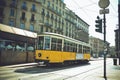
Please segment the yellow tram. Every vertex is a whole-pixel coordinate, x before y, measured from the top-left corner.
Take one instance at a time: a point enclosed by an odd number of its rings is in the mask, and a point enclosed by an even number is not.
[[[88,62],[90,59],[90,48],[89,44],[76,40],[72,38],[67,37],[59,34],[46,32],[44,33],[40,35],[39,34],[37,40],[37,44],[36,48],[37,48],[35,52],[35,60],[36,62],[40,62],[45,64],[60,63],[64,64],[65,63],[78,63],[82,61],[83,62]]]

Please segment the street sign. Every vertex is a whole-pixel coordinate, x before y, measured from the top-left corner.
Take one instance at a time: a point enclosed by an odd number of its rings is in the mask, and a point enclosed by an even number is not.
[[[100,0],[98,4],[99,4],[100,8],[103,8],[104,9],[108,7],[110,3],[110,1],[108,0]]]
[[[102,9],[98,12],[101,14],[108,14],[109,13],[109,9]]]

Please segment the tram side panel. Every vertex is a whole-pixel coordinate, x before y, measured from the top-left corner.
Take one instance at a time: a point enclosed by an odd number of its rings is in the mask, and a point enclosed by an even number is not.
[[[36,61],[39,62],[43,62],[47,63],[45,62],[49,63],[47,62],[52,63],[62,63],[66,61],[71,61],[76,59],[76,54],[72,52],[66,52],[58,51],[44,50],[36,50]]]
[[[90,53],[85,53],[84,56],[85,61],[86,60],[90,60],[90,56],[91,58]]]

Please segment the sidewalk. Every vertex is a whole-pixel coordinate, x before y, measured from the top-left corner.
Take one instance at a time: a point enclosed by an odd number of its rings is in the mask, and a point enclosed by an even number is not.
[[[103,60],[103,57],[95,58],[91,57],[90,60],[90,61],[99,60]]]
[[[88,76],[83,80],[120,80],[120,65],[118,66],[111,65],[108,67],[107,65],[106,75],[106,79],[102,76],[104,76],[103,72],[104,73],[103,71],[97,72],[95,72],[95,73]]]
[[[113,61],[112,63],[109,63],[109,65],[106,65],[106,78],[104,78],[104,68],[102,67],[99,69],[91,71],[93,72],[89,72],[86,74],[87,73],[80,75],[78,75],[74,77],[67,79],[68,80],[120,80],[120,65],[113,65]],[[97,58],[96,58],[92,58],[92,60],[101,60]]]

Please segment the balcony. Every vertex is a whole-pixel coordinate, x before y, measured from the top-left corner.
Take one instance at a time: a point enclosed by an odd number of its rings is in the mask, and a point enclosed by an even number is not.
[[[9,16],[9,19],[15,19],[15,16]]]
[[[44,25],[47,27],[52,28],[52,24],[49,24],[47,21]]]
[[[21,9],[27,11],[28,8],[24,6],[22,6]]]
[[[54,11],[54,10],[51,6],[47,6],[47,7],[50,11]]]
[[[75,24],[75,22],[67,18],[65,18],[65,20],[73,24],[74,26]]]
[[[36,23],[36,20],[30,19],[30,23],[34,23],[32,24]]]
[[[45,16],[45,12],[40,13],[44,16]]]
[[[48,14],[45,16],[48,18],[50,18],[50,15]]]
[[[57,26],[57,31],[63,32],[62,31],[64,30],[62,28],[58,27]]]
[[[31,8],[31,12],[35,12],[36,14],[37,10],[32,8]]]
[[[22,22],[26,22],[27,20],[28,19],[24,17],[23,19],[21,16],[20,21]]]
[[[50,6],[46,7],[51,11],[60,16],[62,15],[60,11],[59,13],[58,10],[53,10],[55,9]]]

